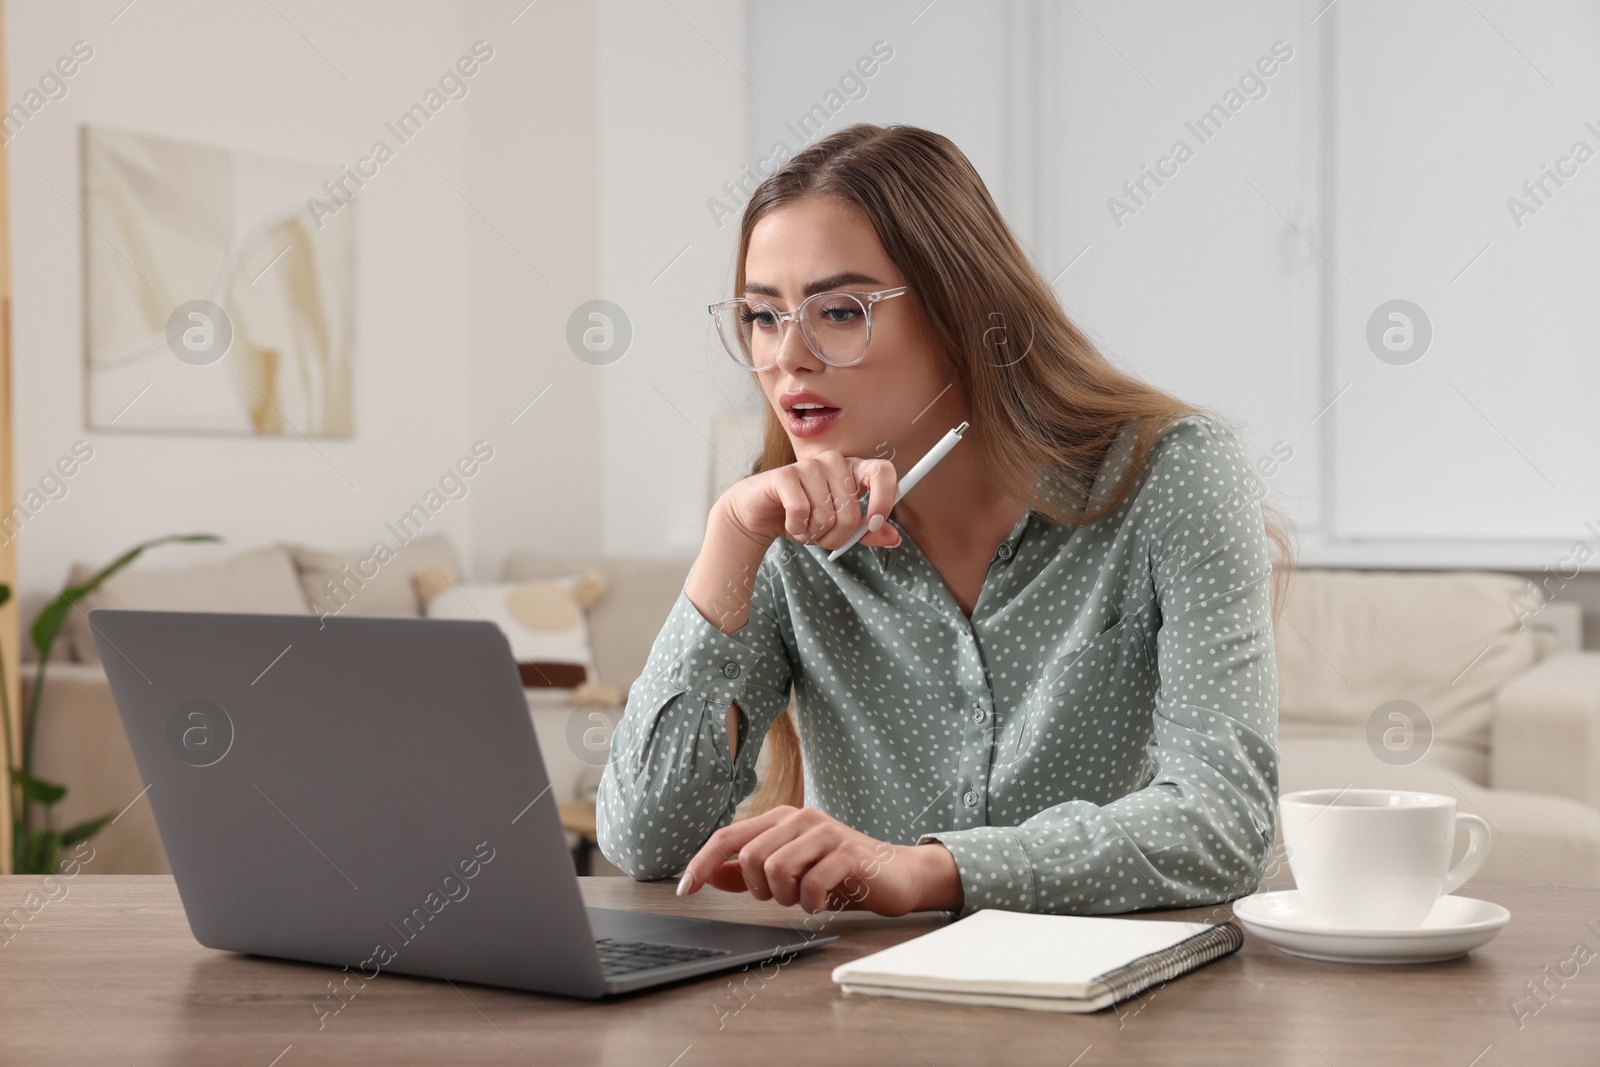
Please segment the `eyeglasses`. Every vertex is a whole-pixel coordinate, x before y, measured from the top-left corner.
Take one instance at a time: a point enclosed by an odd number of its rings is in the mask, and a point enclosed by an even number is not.
[[[807,345],[815,355],[829,365],[841,367],[855,365],[863,359],[870,344],[872,307],[877,303],[909,292],[908,285],[867,293],[832,291],[811,295],[793,312],[781,312],[765,301],[736,298],[707,305],[724,348],[739,366],[761,372],[775,365],[784,337],[783,328],[786,322],[798,322]]]

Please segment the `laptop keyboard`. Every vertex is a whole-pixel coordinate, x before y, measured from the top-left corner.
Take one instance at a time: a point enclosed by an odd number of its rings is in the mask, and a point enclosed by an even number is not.
[[[619,975],[680,962],[728,954],[729,950],[640,941],[626,941],[609,938],[595,939],[595,945],[600,957],[603,972],[607,975]]]

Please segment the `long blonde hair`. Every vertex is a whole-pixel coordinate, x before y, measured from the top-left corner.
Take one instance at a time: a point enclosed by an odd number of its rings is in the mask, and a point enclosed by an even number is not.
[[[969,399],[974,432],[968,435],[1000,489],[1062,525],[1086,525],[1113,511],[1138,484],[1155,439],[1169,423],[1202,410],[1115,368],[1066,316],[1053,290],[1026,257],[967,157],[946,137],[919,127],[863,124],[843,128],[794,156],[760,184],[742,212],[734,294],[744,293],[746,256],[753,227],[766,215],[803,197],[824,196],[852,205],[868,219],[886,252],[904,274],[935,346]],[[803,805],[803,766],[791,705],[766,733],[767,771],[749,803],[750,815],[781,804]],[[1099,507],[1085,503],[1092,477],[1126,419],[1137,421],[1126,473]],[[1274,619],[1280,609],[1294,554],[1284,518],[1263,499],[1262,506],[1273,566],[1271,589]],[[766,407],[763,446],[751,474],[783,467],[796,459],[788,434],[770,405]],[[1041,464],[1065,476],[1061,496],[1033,491]]]

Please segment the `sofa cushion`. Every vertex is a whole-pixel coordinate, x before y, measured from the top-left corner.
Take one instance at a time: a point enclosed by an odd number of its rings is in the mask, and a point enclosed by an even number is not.
[[[421,616],[423,605],[414,587],[413,576],[422,569],[438,566],[459,572],[458,558],[448,537],[442,533],[416,537],[396,548],[381,540],[367,548],[344,552],[326,550],[300,544],[283,544],[298,570],[300,586],[311,611],[319,615],[340,614],[371,616]]]
[[[604,573],[610,586],[605,596],[590,608],[588,618],[597,676],[625,692],[643,670],[651,648],[686,581],[694,560],[615,556],[579,553],[559,554],[517,550],[509,554],[501,576],[503,581],[546,580],[596,569]]]
[[[584,684],[598,680],[585,610],[604,595],[607,581],[599,570],[546,580],[491,583],[463,583],[443,568],[430,568],[418,573],[416,583],[428,617],[490,621],[506,635],[530,703],[561,704],[569,702]]]
[[[88,612],[99,607],[162,610],[277,613],[306,614],[308,607],[291,558],[282,548],[272,547],[243,552],[217,563],[170,568],[131,567],[114,575],[68,614],[67,635],[78,661],[99,663],[98,653],[87,618]],[[100,567],[79,562],[70,570],[68,582],[75,585],[88,581]]]
[[[1275,632],[1280,695],[1280,736],[1336,737],[1363,741],[1375,712],[1390,701],[1407,700],[1423,709],[1436,741],[1452,742],[1486,754],[1494,695],[1499,687],[1534,664],[1549,646],[1532,628],[1520,624],[1511,606],[1525,595],[1525,581],[1513,575],[1471,571],[1429,573],[1314,570],[1296,571]]]

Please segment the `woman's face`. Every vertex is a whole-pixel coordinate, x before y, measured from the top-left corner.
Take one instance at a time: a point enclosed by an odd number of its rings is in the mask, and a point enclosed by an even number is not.
[[[871,343],[861,362],[843,368],[825,363],[811,350],[796,323],[785,324],[776,364],[756,375],[766,398],[786,428],[797,458],[807,458],[831,449],[853,457],[894,459],[903,472],[964,417],[965,399],[923,330],[918,294],[911,292],[876,303],[871,310]],[[854,208],[829,198],[807,197],[769,213],[753,229],[747,250],[745,298],[765,300],[781,312],[794,311],[812,292],[841,290],[862,294],[905,285],[907,281],[884,250],[869,222]],[[803,419],[792,407],[796,403],[821,403],[835,411]]]

